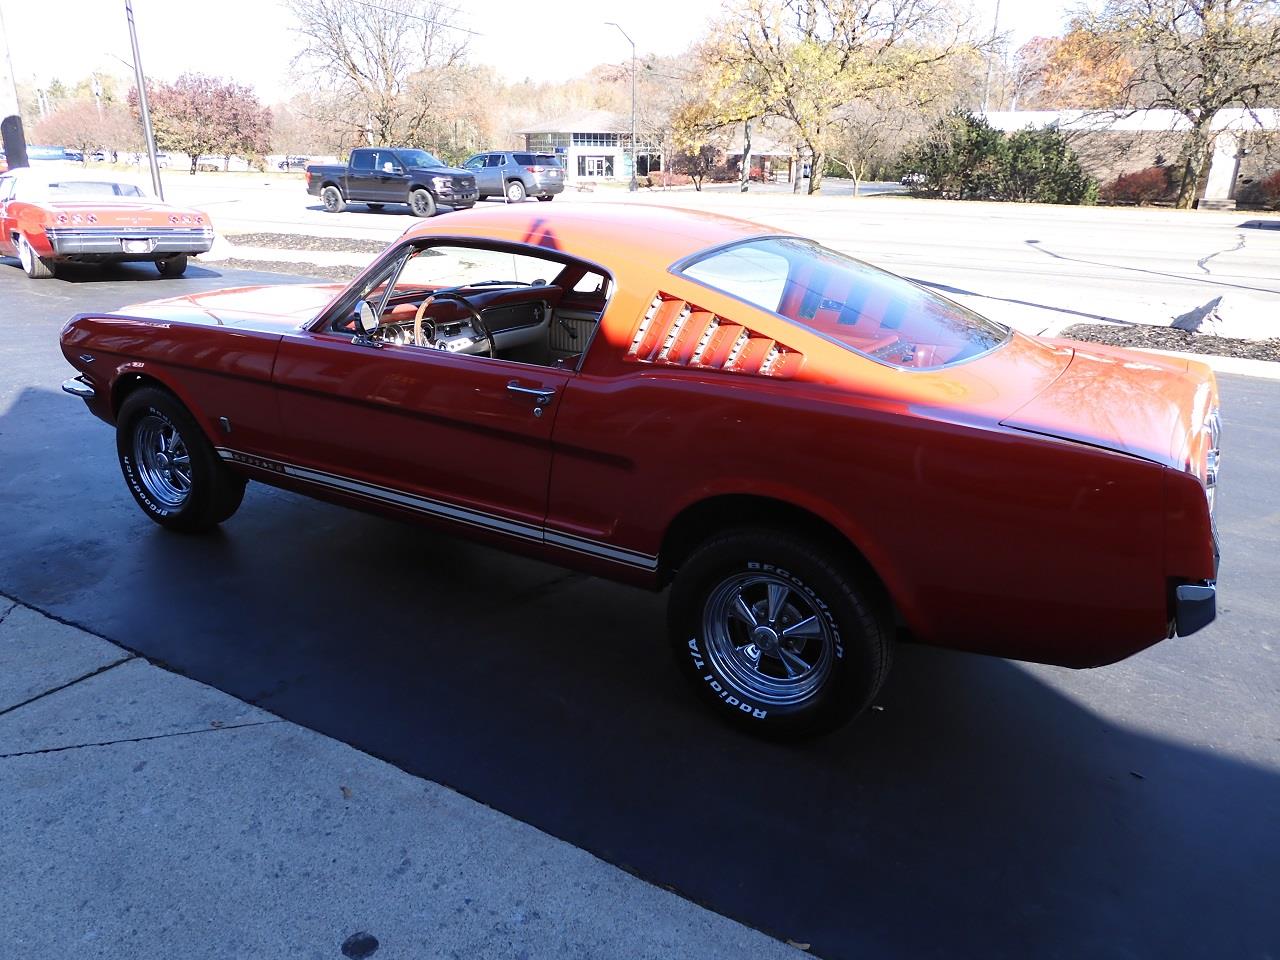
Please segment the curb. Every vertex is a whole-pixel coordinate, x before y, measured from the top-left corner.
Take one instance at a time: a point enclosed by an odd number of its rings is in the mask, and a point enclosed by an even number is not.
[[[1127,348],[1140,352],[1194,361],[1206,364],[1217,373],[1246,376],[1264,379],[1280,380],[1280,362],[1228,357],[1216,355],[1160,350],[1156,349],[1131,347]]]

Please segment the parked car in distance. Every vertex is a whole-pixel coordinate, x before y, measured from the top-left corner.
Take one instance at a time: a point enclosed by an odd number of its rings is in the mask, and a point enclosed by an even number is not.
[[[475,178],[470,171],[449,167],[429,152],[420,149],[379,147],[353,149],[347,165],[307,165],[306,170],[306,185],[308,194],[320,197],[327,212],[340,212],[351,202],[365,203],[371,210],[380,211],[388,204],[407,204],[415,216],[432,217],[441,205],[457,209],[472,207],[478,199]]]
[[[93,172],[16,168],[0,175],[0,254],[17,257],[29,278],[51,278],[62,263],[84,263],[153,262],[162,277],[180,277],[186,270],[189,257],[209,251],[214,237],[211,221],[203,212],[158,201],[143,185],[124,180],[111,171]]]
[[[918,172],[909,172],[900,177],[900,184],[904,186],[918,186],[927,183],[927,177],[924,173]]]
[[[63,386],[114,428],[125,484],[147,518],[175,531],[207,531],[236,513],[249,479],[464,534],[566,567],[658,590],[669,584],[669,643],[690,683],[721,716],[756,731],[783,736],[833,728],[873,701],[900,633],[937,646],[1075,667],[1106,665],[1214,619],[1218,549],[1213,517],[1219,458],[1219,406],[1213,372],[1195,361],[1025,336],[919,286],[797,236],[729,218],[647,206],[566,208],[551,217],[525,205],[501,205],[409,230],[349,285],[238,288],[77,315],[62,330],[61,347],[77,375]],[[425,548],[421,565],[398,571],[406,583],[432,578],[435,550]],[[611,640],[605,623],[595,635],[562,639],[587,650]]]
[[[525,152],[495,151],[475,155],[467,159],[462,167],[474,173],[480,198],[503,197],[509,202],[520,202],[530,195],[541,201],[549,201],[564,190],[564,169],[559,157],[552,154],[540,154]]]
[[[284,170],[299,169],[305,168],[310,161],[310,158],[306,156],[287,156],[277,163],[278,169]]]

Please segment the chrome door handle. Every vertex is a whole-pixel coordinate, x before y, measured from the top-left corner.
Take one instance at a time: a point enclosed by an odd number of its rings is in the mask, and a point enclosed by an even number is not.
[[[550,402],[555,393],[554,389],[542,387],[535,388],[522,386],[516,379],[508,382],[506,389],[511,392],[536,397],[539,404],[544,405]]]

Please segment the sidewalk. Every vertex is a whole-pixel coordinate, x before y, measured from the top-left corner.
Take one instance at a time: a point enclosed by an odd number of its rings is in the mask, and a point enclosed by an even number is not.
[[[4,885],[0,953],[38,960],[73,957],[292,958],[560,958],[797,957],[800,952],[647,883],[492,809],[190,680],[165,671],[106,641],[0,596],[0,874]]]

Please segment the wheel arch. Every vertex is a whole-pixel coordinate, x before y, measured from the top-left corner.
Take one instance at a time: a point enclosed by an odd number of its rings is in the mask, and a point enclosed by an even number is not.
[[[702,543],[716,534],[731,528],[758,527],[798,534],[830,549],[875,591],[896,621],[903,621],[909,616],[902,602],[906,596],[887,562],[877,557],[878,562],[835,521],[807,507],[770,496],[758,494],[718,494],[695,502],[682,509],[667,526],[659,553],[658,578],[660,586],[668,584],[684,561]]]
[[[129,369],[120,372],[112,384],[110,410],[113,422],[118,422],[119,411],[130,394],[145,387],[157,388],[173,396],[190,414],[192,418],[205,434],[206,438],[212,441],[200,413],[182,391],[150,369],[143,371]]]

